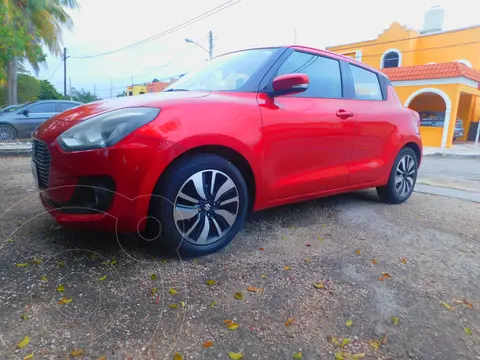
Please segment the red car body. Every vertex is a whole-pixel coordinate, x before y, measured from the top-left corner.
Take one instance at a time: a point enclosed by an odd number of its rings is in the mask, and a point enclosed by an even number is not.
[[[49,151],[49,171],[41,189],[40,197],[43,204],[59,223],[107,231],[135,232],[144,230],[152,193],[163,173],[176,159],[187,153],[213,152],[227,158],[240,169],[247,182],[251,209],[255,211],[314,198],[385,185],[388,181],[396,156],[403,147],[414,149],[420,163],[422,148],[419,132],[418,114],[402,106],[392,86],[383,74],[351,59],[329,52],[303,47],[294,46],[279,49],[285,52],[299,51],[336,59],[344,65],[352,64],[370,70],[385,82],[385,100],[357,100],[347,96],[332,99],[285,96],[271,97],[263,91],[174,91],[95,102],[69,110],[43,123],[34,133],[34,140],[41,145],[36,151]],[[140,127],[112,146],[82,151],[65,151],[56,139],[66,130],[90,117],[117,109],[143,106],[162,109],[156,119]],[[88,213],[68,210],[74,196],[83,177],[98,176],[103,185],[101,176],[108,178],[114,192],[105,211]],[[42,170],[34,164],[34,172],[42,178]]]

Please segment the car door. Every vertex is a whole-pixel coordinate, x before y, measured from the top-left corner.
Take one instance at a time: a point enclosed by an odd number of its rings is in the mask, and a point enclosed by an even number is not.
[[[17,114],[17,122],[19,131],[19,138],[23,133],[23,137],[24,136],[30,137],[32,132],[42,123],[51,117],[57,114],[56,103],[55,101],[48,101],[46,102],[41,102],[35,103],[27,107]],[[22,112],[27,109],[26,113]]]
[[[387,100],[386,90],[376,73],[360,66],[348,64],[351,88],[351,98],[349,107],[355,112],[358,126],[356,133],[350,168],[350,185],[362,185],[378,181],[389,175],[392,154],[392,150],[388,148],[389,144],[394,143],[396,131],[395,114],[399,110],[396,102]]]
[[[348,186],[349,162],[353,144],[355,127],[355,117],[347,107],[347,102],[343,97],[342,67],[339,60],[316,54],[296,50],[291,52],[272,77],[293,73],[302,73],[309,76],[309,85],[306,92],[270,98],[266,93],[259,93],[258,99],[261,111],[263,124],[264,158],[266,182],[266,195],[269,202],[289,198],[304,197]]]

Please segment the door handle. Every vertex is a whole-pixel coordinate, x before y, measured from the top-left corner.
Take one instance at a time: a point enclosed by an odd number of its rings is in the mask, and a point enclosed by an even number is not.
[[[336,116],[340,118],[347,119],[345,118],[353,117],[354,115],[354,113],[349,111],[343,110],[345,109],[340,109],[336,112]]]

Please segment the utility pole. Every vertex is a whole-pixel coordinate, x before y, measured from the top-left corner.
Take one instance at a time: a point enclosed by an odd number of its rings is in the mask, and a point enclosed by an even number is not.
[[[64,71],[64,97],[67,98],[67,66],[66,62],[67,58],[67,50],[65,47],[63,53]]]
[[[131,78],[132,82],[132,86],[134,86],[134,79],[133,81],[134,77],[133,75]]]
[[[95,88],[93,90],[95,98],[96,96],[96,87],[94,84],[93,88]]]
[[[212,59],[213,55],[213,34],[211,30],[209,32],[209,54],[210,60]]]
[[[69,76],[69,90],[70,100],[72,100],[72,88],[71,83],[71,79]]]
[[[114,97],[112,95],[112,81],[110,77],[110,98]]]
[[[18,103],[17,96],[17,60],[18,59],[14,58],[13,59],[9,61],[7,66],[8,68],[8,93],[7,104],[10,105],[15,105]]]

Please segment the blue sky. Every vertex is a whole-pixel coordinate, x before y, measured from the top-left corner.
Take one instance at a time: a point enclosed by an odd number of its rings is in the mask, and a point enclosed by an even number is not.
[[[296,43],[321,48],[326,46],[374,38],[394,21],[416,28],[422,27],[424,13],[431,5],[440,5],[446,10],[445,29],[449,29],[472,25],[480,22],[477,12],[473,10],[471,1],[465,0],[418,0],[388,1],[384,0],[344,1],[325,2],[316,0],[307,0],[283,2],[271,0],[244,0],[207,18],[171,34],[136,47],[104,56],[89,59],[76,57],[97,54],[122,47],[155,35],[197,16],[228,1],[224,0],[178,0],[165,2],[157,0],[80,0],[81,10],[70,12],[75,25],[73,31],[64,31],[64,44],[72,58],[68,59],[68,76],[73,87],[94,90],[102,98],[110,98],[110,83],[114,97],[132,82],[133,75],[135,84],[186,72],[206,61],[208,54],[197,46],[184,42],[186,37],[196,40],[204,47],[208,47],[208,31],[212,29],[214,36],[214,56],[236,49],[255,46],[292,44],[296,33]],[[40,79],[49,79],[63,93],[63,66],[60,59],[50,56],[38,75]]]

